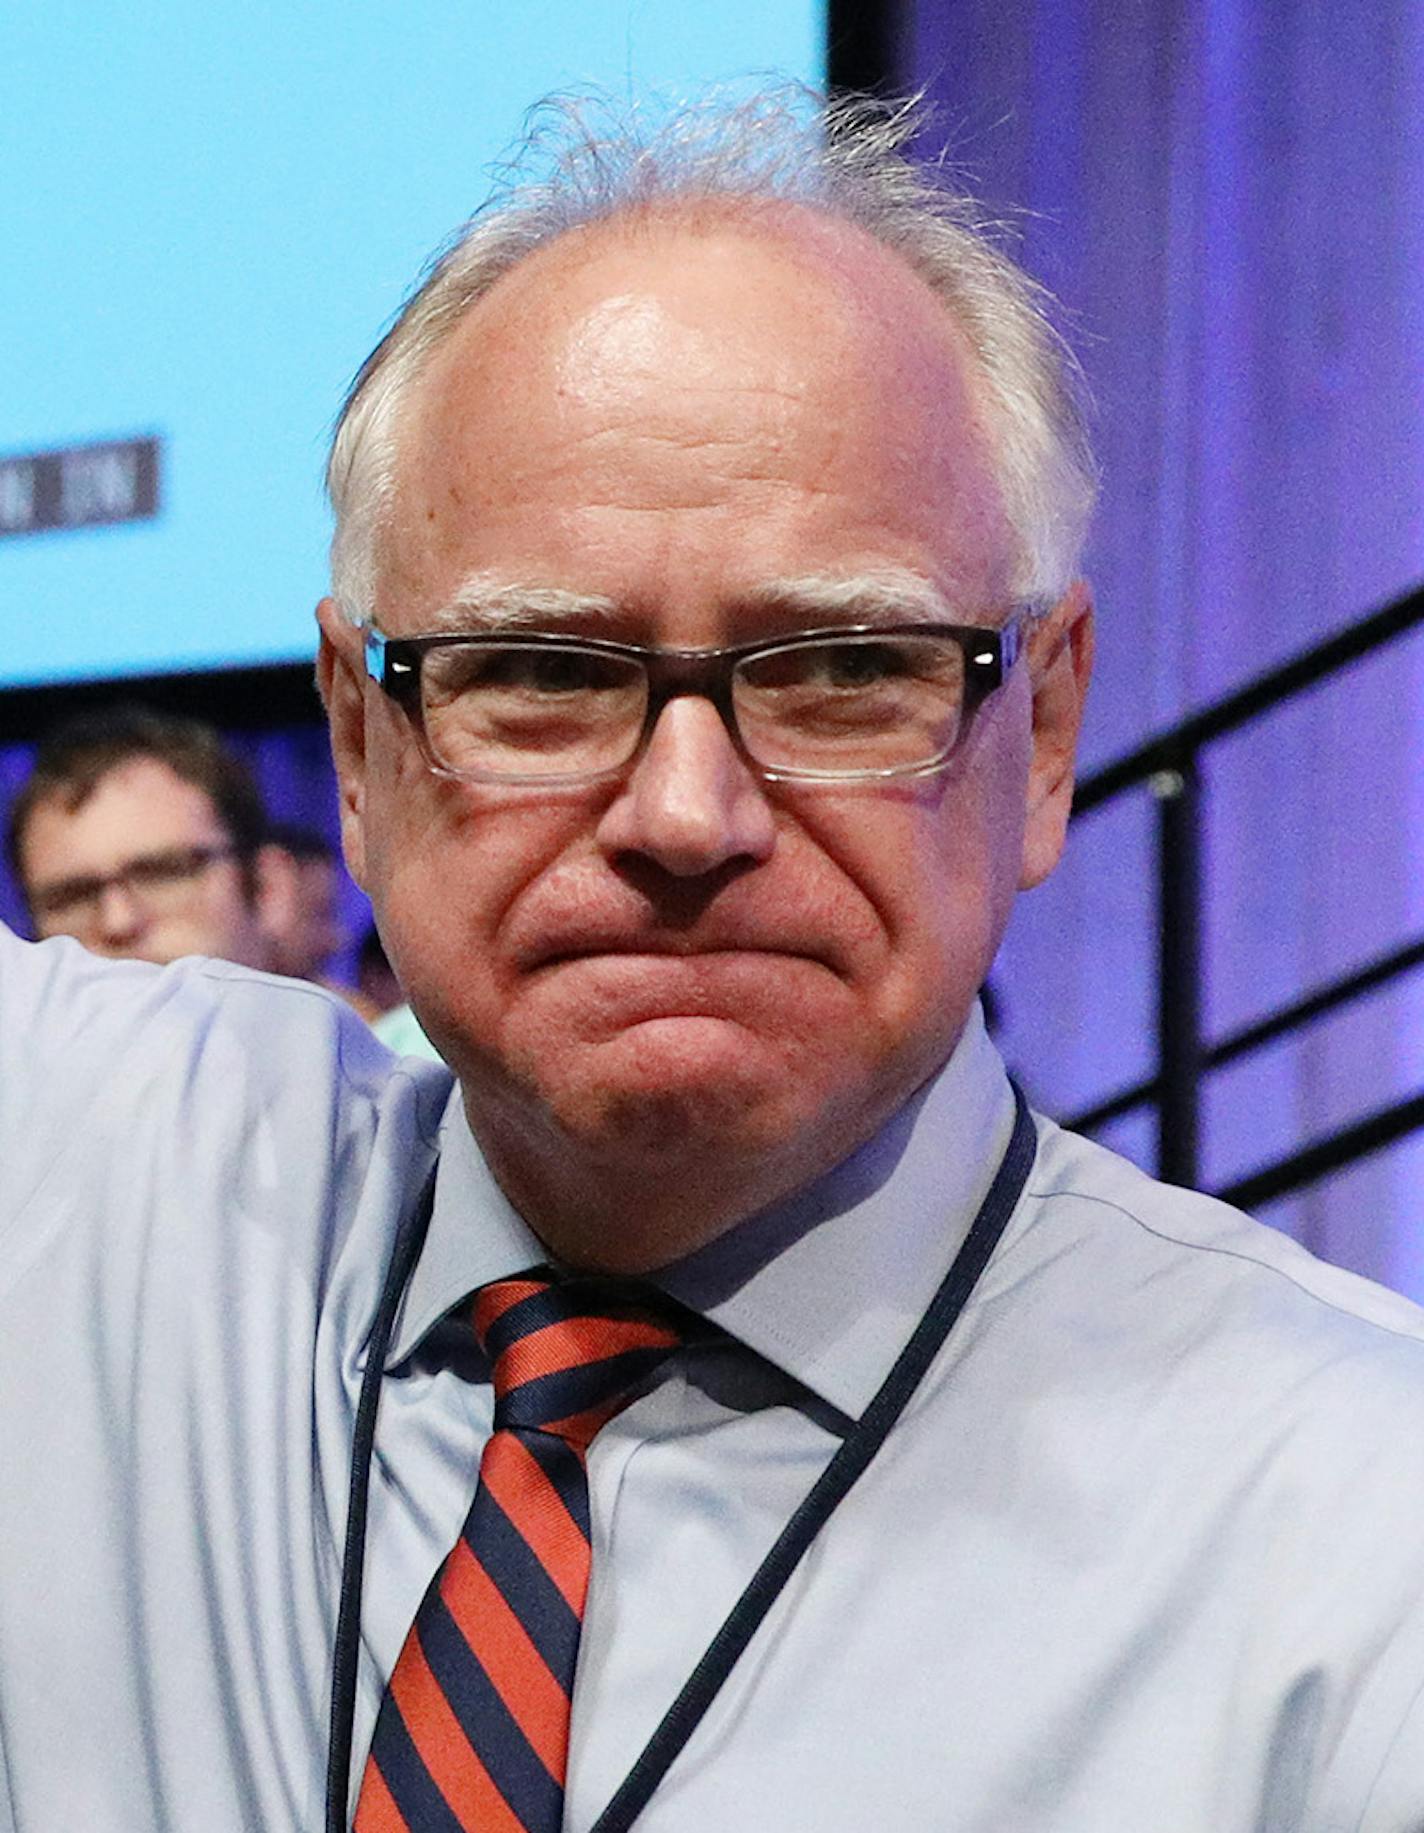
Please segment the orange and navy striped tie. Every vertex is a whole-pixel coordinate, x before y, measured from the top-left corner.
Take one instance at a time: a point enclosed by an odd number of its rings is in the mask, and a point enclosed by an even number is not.
[[[427,1591],[382,1700],[353,1825],[357,1833],[556,1833],[562,1820],[572,1686],[591,1561],[585,1453],[593,1437],[682,1341],[674,1325],[599,1296],[596,1282],[556,1284],[532,1274],[486,1286],[474,1296],[473,1324],[492,1369],[495,1426],[481,1459],[477,1491],[460,1538]]]

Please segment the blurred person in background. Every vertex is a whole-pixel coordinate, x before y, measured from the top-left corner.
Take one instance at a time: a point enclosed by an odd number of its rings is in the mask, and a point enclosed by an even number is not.
[[[373,925],[358,949],[355,985],[336,974],[334,957],[346,947],[347,937],[339,906],[344,867],[331,844],[316,830],[296,824],[274,823],[268,829],[269,846],[275,853],[267,915],[278,972],[320,985],[344,999],[370,1024],[377,1037],[397,1054],[439,1058],[407,1002]]]
[[[8,860],[25,900],[36,939],[69,935],[100,955],[164,964],[189,955],[208,955],[263,969],[278,967],[277,946],[268,919],[279,881],[261,797],[250,773],[207,725],[132,705],[80,716],[55,729],[41,744],[32,773],[11,807],[6,838]]]
[[[267,829],[267,845],[279,856],[273,863],[273,885],[267,913],[276,970],[295,978],[310,980],[350,997],[351,989],[332,977],[333,959],[346,947],[347,937],[341,914],[341,882],[344,870],[331,843],[316,829],[302,824],[274,822]]]
[[[384,1016],[403,1003],[403,994],[375,926],[371,924],[362,938],[357,950],[357,988],[363,999],[370,1005],[374,1019]]]

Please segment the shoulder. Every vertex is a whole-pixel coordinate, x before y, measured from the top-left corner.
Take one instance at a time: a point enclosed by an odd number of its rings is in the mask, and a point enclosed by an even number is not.
[[[1303,1701],[1328,1729],[1313,1749],[1332,1747],[1329,1784],[1357,1826],[1361,1804],[1384,1769],[1419,1800],[1419,1680],[1424,1664],[1424,1313],[1406,1299],[1316,1259],[1294,1242],[1215,1199],[1160,1183],[1109,1151],[1041,1120],[1038,1153],[1021,1203],[982,1284],[976,1346],[986,1369],[979,1388],[994,1398],[995,1481],[1022,1502],[1026,1534],[1050,1536],[1059,1569],[1099,1576],[1108,1560],[1141,1647],[1180,1645],[1189,1682],[1206,1674],[1232,1703],[1233,1731],[1282,1726]],[[1112,1621],[1112,1595],[1093,1589],[1094,1621]]]
[[[435,1064],[396,1063],[352,1010],[319,988],[209,960],[191,959],[162,968],[100,960],[71,943],[25,944],[0,931],[0,1144],[8,1163],[0,1219],[0,1253],[13,1267],[20,1242],[31,1252],[60,1235],[102,1234],[116,1247],[126,1235],[152,1239],[157,1229],[174,1238],[203,1227],[218,1233],[245,1217],[279,1218],[332,1219],[345,1212],[385,1139],[433,1142],[451,1085],[448,1072]]]
[[[1359,1327],[1365,1337],[1395,1337],[1424,1351],[1424,1309],[1373,1282],[1317,1259],[1294,1240],[1210,1196],[1158,1182],[1121,1156],[1040,1119],[1040,1147],[1027,1193],[1040,1207],[1040,1220],[1052,1227],[1077,1227],[1104,1237],[1116,1251],[1175,1268],[1221,1298],[1233,1287],[1249,1294],[1254,1307],[1278,1310],[1318,1329]]]
[[[1306,1429],[1347,1447],[1361,1410],[1417,1420],[1424,1405],[1424,1311],[1404,1297],[1316,1258],[1291,1239],[1211,1197],[1160,1183],[1107,1149],[1041,1120],[1039,1149],[1011,1247],[1022,1270],[1058,1268],[1053,1283],[1069,1315],[1096,1319],[1094,1327],[1118,1338],[1118,1364],[1126,1380],[1134,1370],[1238,1417],[1294,1408]]]
[[[5,1086],[58,1096],[68,1089],[112,1085],[117,1065],[144,1062],[175,1076],[203,1069],[205,1051],[227,1051],[252,1074],[280,1081],[284,1075],[303,1078],[310,1093],[323,1080],[341,1084],[355,1097],[378,1098],[396,1071],[390,1052],[344,1000],[312,983],[266,974],[219,960],[191,957],[160,968],[141,962],[104,960],[66,939],[27,944],[0,924],[0,1064]],[[58,1086],[44,1084],[40,1072],[62,1062],[67,1069]]]

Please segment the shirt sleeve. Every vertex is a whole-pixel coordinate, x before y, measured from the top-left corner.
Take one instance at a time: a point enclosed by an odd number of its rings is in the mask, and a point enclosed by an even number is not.
[[[349,1159],[351,1126],[364,1136],[391,1062],[355,1014],[317,988],[194,957],[165,967],[99,958],[70,940],[24,943],[0,925],[0,1294],[64,1234],[101,1227],[112,1241],[118,1231],[195,1217],[206,1209],[220,1218],[241,1214],[247,1193],[264,1208],[278,1184],[287,1186],[293,1207],[322,1219],[332,1208],[327,1180]]]
[[[58,1167],[84,1148],[86,1119],[103,1084],[120,1075],[144,1012],[141,989],[158,971],[136,963],[105,963],[72,941],[23,942],[0,923],[0,1179],[0,1266],[13,1253],[19,1220],[31,1210],[37,1194]]]

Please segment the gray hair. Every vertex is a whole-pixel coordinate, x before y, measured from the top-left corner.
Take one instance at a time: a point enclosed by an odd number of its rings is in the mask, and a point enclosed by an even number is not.
[[[446,245],[355,378],[336,423],[326,480],[336,519],[331,561],[334,594],[356,622],[373,612],[381,536],[394,488],[397,428],[402,405],[431,356],[468,310],[523,258],[571,229],[651,209],[720,200],[750,207],[797,203],[853,224],[893,252],[924,279],[952,315],[975,355],[987,397],[993,456],[1003,509],[1016,540],[1011,585],[1015,597],[1043,608],[1060,598],[1075,574],[1097,482],[1081,413],[1077,365],[1049,319],[1047,294],[1000,248],[998,228],[975,201],[909,159],[906,148],[923,123],[917,101],[888,104],[853,96],[824,101],[788,85],[735,102],[718,95],[650,119],[634,105],[620,110],[606,98],[555,97],[534,110],[521,152],[488,202]]]

